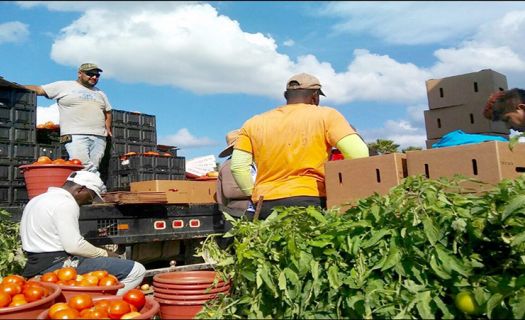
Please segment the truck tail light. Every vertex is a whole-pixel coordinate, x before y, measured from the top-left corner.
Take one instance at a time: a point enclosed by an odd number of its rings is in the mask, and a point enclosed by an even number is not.
[[[191,219],[189,222],[189,226],[192,228],[199,228],[200,226],[200,220],[198,219]]]
[[[172,223],[172,228],[175,229],[182,228],[184,227],[184,223],[183,220],[174,220]]]
[[[155,221],[154,224],[154,229],[157,230],[164,230],[166,227],[166,222],[161,220],[162,221]]]

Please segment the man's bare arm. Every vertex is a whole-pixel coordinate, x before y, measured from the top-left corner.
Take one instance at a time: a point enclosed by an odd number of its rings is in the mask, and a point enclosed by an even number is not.
[[[39,96],[46,96],[47,98],[47,95],[43,88],[41,86],[33,85],[24,85],[25,88],[29,90],[33,91]]]

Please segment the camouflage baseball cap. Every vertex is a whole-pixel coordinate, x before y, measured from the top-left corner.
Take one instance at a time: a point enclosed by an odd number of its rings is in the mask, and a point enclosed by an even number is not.
[[[103,70],[99,68],[96,64],[92,63],[84,63],[80,65],[79,70],[79,71],[83,72],[93,70],[98,70],[99,72],[103,72]]]

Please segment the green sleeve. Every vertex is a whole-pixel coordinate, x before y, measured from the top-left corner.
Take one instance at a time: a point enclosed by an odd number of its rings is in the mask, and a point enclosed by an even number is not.
[[[358,134],[352,134],[346,136],[338,141],[336,145],[337,149],[344,155],[345,159],[351,159],[367,157],[369,156],[369,149],[367,145],[361,138]]]
[[[242,192],[247,196],[251,196],[254,185],[253,179],[250,170],[250,166],[253,161],[253,157],[251,153],[236,149],[233,150],[231,161],[231,171],[234,179]]]

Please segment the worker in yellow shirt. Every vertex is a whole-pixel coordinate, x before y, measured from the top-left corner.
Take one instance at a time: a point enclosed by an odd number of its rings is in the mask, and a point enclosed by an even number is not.
[[[273,206],[316,206],[325,208],[326,202],[324,164],[329,159],[333,146],[341,151],[346,159],[369,157],[369,150],[366,144],[340,112],[330,107],[319,106],[320,95],[324,95],[319,80],[313,75],[303,73],[292,76],[287,82],[284,94],[287,104],[255,116],[246,121],[240,130],[232,155],[231,166],[232,175],[242,191],[252,197],[252,201],[261,208],[259,218],[264,219],[271,214]],[[256,164],[258,171],[255,184],[249,171],[252,161]],[[258,202],[262,200],[262,207]]]

